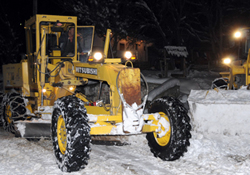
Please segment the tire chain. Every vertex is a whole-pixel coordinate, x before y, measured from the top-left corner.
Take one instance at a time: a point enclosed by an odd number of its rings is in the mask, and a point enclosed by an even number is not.
[[[14,92],[15,93],[10,93],[7,100],[11,108],[10,109],[12,114],[11,118],[12,120],[25,119],[26,117],[26,112],[27,112],[25,103],[25,99],[19,94]]]
[[[56,101],[54,105],[54,109],[52,117],[52,138],[55,156],[57,160],[58,167],[64,172],[69,172],[78,171],[84,168],[88,164],[89,154],[91,150],[90,145],[91,140],[90,133],[90,128],[88,124],[88,119],[84,105],[84,102],[74,96],[67,96],[61,98]],[[66,151],[64,155],[60,151],[57,138],[57,120],[60,115],[64,116],[65,125],[67,129],[67,147]]]
[[[14,124],[14,120],[15,121],[23,119],[26,119],[26,114],[27,110],[25,106],[25,99],[18,93],[14,90],[13,89],[10,93],[6,94],[3,95],[3,97],[1,105],[1,114],[2,114],[0,119],[1,119],[4,130],[5,130],[14,134],[18,133],[16,128]],[[10,120],[9,122],[7,118],[6,119],[4,115],[6,115],[5,113],[5,109],[8,104],[10,107],[11,117],[10,115]]]

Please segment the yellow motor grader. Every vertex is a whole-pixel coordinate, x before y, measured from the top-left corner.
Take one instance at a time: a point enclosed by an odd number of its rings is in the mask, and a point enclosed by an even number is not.
[[[250,83],[250,60],[249,37],[249,27],[245,27],[247,28],[242,28],[238,30],[238,31],[234,33],[234,37],[238,39],[241,38],[243,39],[238,41],[239,42],[238,55],[236,61],[235,59],[231,57],[227,57],[222,60],[224,65],[226,65],[229,69],[229,71],[225,72],[220,72],[221,78],[215,79],[212,83],[212,89],[217,88],[221,88],[231,90],[235,89],[239,89],[242,86],[248,86]]]
[[[216,88],[220,88],[233,90],[234,89],[238,89],[242,86],[249,86],[250,82],[250,49],[248,53],[247,60],[243,63],[242,64],[242,60],[237,60],[235,61],[230,58],[227,58],[223,59],[223,63],[230,68],[228,72],[220,72],[220,75],[223,77],[215,79],[212,83],[212,89]]]
[[[77,17],[69,16],[41,15],[38,14],[25,22],[26,40],[27,53],[26,58],[19,63],[3,65],[4,92],[1,96],[1,120],[4,129],[17,135],[31,140],[43,137],[50,137],[53,143],[54,152],[59,168],[63,171],[69,172],[81,170],[88,164],[91,140],[91,136],[107,136],[128,135],[145,133],[152,152],[155,156],[165,160],[176,160],[182,156],[189,146],[190,130],[189,118],[185,109],[178,99],[167,97],[154,99],[149,105],[147,91],[143,96],[142,89],[142,81],[147,88],[146,81],[139,68],[127,67],[133,63],[128,60],[132,56],[131,52],[126,52],[127,63],[121,64],[121,58],[108,58],[111,30],[107,30],[103,51],[96,51],[93,47],[95,26],[77,26]],[[90,88],[97,83],[99,88]],[[91,95],[87,93],[91,90],[96,92]]]
[[[249,129],[250,97],[249,85],[250,83],[250,55],[249,44],[247,40],[243,42],[246,43],[244,53],[241,54],[239,49],[237,61],[229,57],[223,59],[223,64],[227,65],[228,71],[220,72],[221,77],[215,79],[212,83],[211,90],[191,90],[188,98],[189,108],[189,115],[190,113],[193,129],[194,131],[202,133],[208,135],[213,136],[218,134],[234,136],[238,136],[242,134],[249,134]],[[246,55],[247,54],[247,58],[244,62],[243,60]],[[240,118],[240,120],[235,121],[235,118]],[[245,53],[247,51],[249,53]]]

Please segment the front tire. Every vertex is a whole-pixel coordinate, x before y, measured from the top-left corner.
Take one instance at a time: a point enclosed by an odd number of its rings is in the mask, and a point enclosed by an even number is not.
[[[228,85],[229,79],[227,78],[220,77],[222,78],[217,78],[212,82],[211,89],[216,89],[214,88],[221,89],[227,89],[228,87]]]
[[[159,157],[163,160],[172,161],[178,159],[187,151],[187,147],[190,145],[189,140],[191,137],[190,131],[192,126],[189,123],[190,119],[187,114],[187,112],[179,100],[172,97],[167,97],[165,98],[160,98],[153,101],[149,109],[149,113],[158,113],[168,121],[170,125],[168,132],[162,137],[158,137],[157,133],[153,132],[154,133],[148,133],[146,137],[151,150],[155,157]]]
[[[85,109],[83,101],[74,96],[67,96],[59,99],[55,102],[54,106],[54,110],[52,116],[52,137],[54,152],[59,167],[62,171],[67,172],[78,171],[84,168],[88,163],[90,148],[90,143],[91,139],[90,134],[90,127],[88,124],[88,118],[86,114],[86,109]]]

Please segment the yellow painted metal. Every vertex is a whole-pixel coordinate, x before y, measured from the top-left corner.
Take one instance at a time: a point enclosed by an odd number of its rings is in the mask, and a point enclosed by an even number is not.
[[[42,37],[41,46],[41,57],[40,61],[41,67],[41,71],[40,76],[41,74],[40,83],[41,88],[43,88],[45,84],[45,78],[46,62],[47,59],[46,58],[45,52],[46,54],[45,48],[46,50],[46,29],[42,28],[41,29],[41,39]]]
[[[105,58],[104,63],[110,63],[114,64],[117,63],[121,63],[121,59],[119,58],[115,58],[111,59],[106,59]]]
[[[54,91],[54,87],[51,86],[50,83],[45,83],[45,86],[42,88],[46,90],[46,92],[41,92],[43,95],[43,105],[46,106],[53,106],[54,102],[56,99],[56,95]]]
[[[88,113],[88,114],[101,115],[106,115],[107,118],[111,117],[108,115],[110,115],[110,111],[107,111],[103,108],[105,107],[94,106],[90,106],[86,105],[85,107]],[[112,117],[116,117],[116,120],[120,118],[122,116],[117,117],[119,116],[112,115]],[[100,117],[101,118],[99,115],[98,118]]]
[[[101,124],[99,123],[106,124],[102,122],[107,122],[118,123],[122,122],[122,119],[120,115],[109,115],[99,114],[101,115],[97,115],[93,117],[90,117],[89,123],[90,122],[97,123]],[[86,107],[87,111],[88,111],[88,109],[90,108]]]
[[[230,79],[229,80],[228,86],[230,90],[231,89],[236,85],[235,83],[235,79],[236,75],[245,75],[245,81],[244,85],[249,85],[250,83],[250,50],[249,48],[247,60],[243,65],[238,64],[237,60],[236,62],[229,65],[228,66],[230,67],[230,71],[228,72],[221,72],[222,77]],[[240,87],[235,87],[238,88]]]
[[[154,122],[155,124],[149,124],[145,123],[143,126],[142,131],[142,133],[144,133],[154,132],[160,127],[156,125],[158,123],[156,121]]]
[[[158,128],[159,130],[159,120],[156,119],[154,115],[156,114],[147,114],[146,113],[147,117],[142,117],[145,118],[144,120],[148,121],[143,125],[142,132],[143,133],[155,132]],[[160,114],[162,115],[161,112]]]
[[[54,90],[56,96],[55,99],[55,100],[62,97],[72,95],[72,94],[73,93],[66,89],[69,87],[67,87],[65,88],[58,87],[54,88],[55,92]]]
[[[85,96],[86,95],[80,94],[82,93],[78,93],[74,94],[77,95],[75,96],[85,102],[89,102],[88,101]]]
[[[125,68],[125,66],[120,64],[94,64],[75,62],[77,63],[74,63],[76,70],[75,76],[77,77],[81,77],[91,79],[102,81],[108,83],[110,87],[110,104],[111,108],[110,111],[110,115],[122,115],[122,111],[120,98],[116,87],[116,79],[118,74],[121,69]],[[81,73],[77,71],[78,67],[85,68],[93,70],[93,71],[89,73]],[[92,72],[95,72],[94,75]]]
[[[61,51],[59,50],[54,50],[52,51],[53,53],[52,54],[55,58],[55,56],[60,57],[61,55]]]
[[[72,66],[73,68],[73,64],[69,62],[65,62],[64,65],[64,67],[62,67],[60,73],[59,72],[60,77],[62,80],[69,79],[75,79],[75,77],[73,73]]]
[[[32,102],[34,101],[29,101],[26,107],[31,113],[34,113],[34,108],[32,108]]]
[[[93,126],[91,128],[90,134],[93,135],[106,135],[111,134],[112,129],[118,127],[115,125],[113,125],[109,123],[105,122],[98,122],[98,124],[96,124]]]
[[[106,37],[105,42],[104,50],[104,54],[107,59],[108,56],[108,52],[110,40],[111,30],[109,29],[107,29]]]
[[[26,61],[22,61],[22,75],[23,83],[22,88],[23,86],[22,91],[22,95],[25,96],[29,96],[31,95],[30,90],[29,79],[28,66],[28,62]]]
[[[168,131],[163,137],[159,138],[156,131],[155,133],[154,131],[154,136],[157,143],[161,146],[165,146],[169,143],[171,136],[171,129],[172,129],[169,125],[169,129]],[[170,122],[168,117],[165,113],[161,112],[159,112],[160,116],[165,118],[168,122]],[[165,131],[165,129],[162,125],[161,127],[162,131]]]
[[[57,131],[58,145],[60,150],[62,154],[65,154],[66,149],[67,145],[67,136],[65,122],[62,115],[61,114],[58,118],[57,125]]]
[[[5,117],[8,123],[11,123],[12,122],[11,115],[12,117],[11,109],[9,104],[7,104],[5,110]]]

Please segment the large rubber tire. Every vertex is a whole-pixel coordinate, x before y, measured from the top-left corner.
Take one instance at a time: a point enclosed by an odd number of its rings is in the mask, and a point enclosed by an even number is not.
[[[90,136],[90,127],[88,124],[88,118],[86,114],[86,110],[84,106],[84,102],[74,96],[67,96],[59,99],[55,102],[54,106],[54,110],[52,116],[52,137],[54,152],[59,168],[64,172],[69,172],[78,171],[84,168],[88,163],[90,148],[91,137]]]
[[[217,78],[212,82],[211,89],[216,89],[214,88],[223,89],[227,89],[229,79],[228,81],[228,78],[222,78],[224,77],[220,78]]]
[[[191,137],[190,131],[192,126],[189,124],[190,120],[189,116],[187,115],[187,111],[179,100],[172,97],[167,97],[165,98],[161,98],[154,100],[151,104],[149,108],[149,113],[159,113],[163,117],[170,123],[170,127],[167,133],[163,137],[159,138],[157,137],[157,133],[153,132],[154,133],[148,133],[146,137],[151,150],[155,157],[159,157],[163,160],[172,161],[178,159],[187,151],[187,147],[190,145],[189,140]]]
[[[11,92],[11,93],[5,95],[3,99],[3,112],[2,121],[4,130],[5,130],[14,134],[17,134],[18,136],[17,132],[18,132],[14,124],[14,121],[27,119],[26,118],[26,114],[27,110],[25,106],[24,98],[19,94],[15,92]]]

